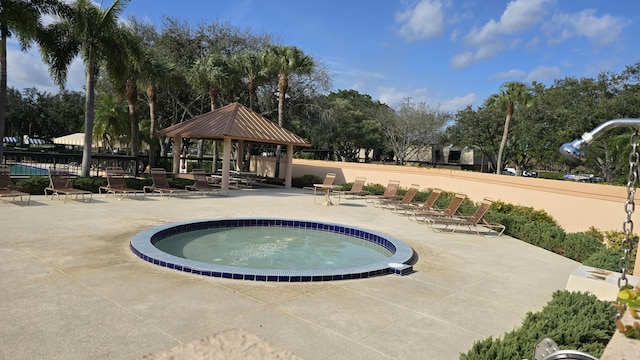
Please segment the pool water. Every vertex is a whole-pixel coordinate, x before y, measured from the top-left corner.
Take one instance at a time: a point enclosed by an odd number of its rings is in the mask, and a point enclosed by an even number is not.
[[[334,269],[364,265],[384,260],[392,255],[391,251],[365,240],[332,232],[295,228],[253,226],[248,227],[207,229],[176,234],[163,239],[153,244],[159,249],[170,254],[187,259],[214,264],[262,269],[310,269]]]
[[[49,170],[33,166],[21,164],[9,164],[10,170],[10,176],[44,176],[48,175],[48,171]]]
[[[388,274],[406,275],[412,271],[412,263],[415,259],[413,249],[397,239],[377,232],[338,224],[304,220],[268,218],[224,218],[187,221],[163,225],[144,230],[133,237],[130,242],[130,248],[141,259],[159,266],[199,275],[232,279],[255,281],[299,282],[361,279]]]

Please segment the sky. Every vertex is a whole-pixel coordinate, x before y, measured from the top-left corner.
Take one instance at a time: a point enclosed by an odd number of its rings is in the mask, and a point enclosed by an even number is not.
[[[478,106],[508,81],[539,82],[549,85],[556,79],[568,77],[595,77],[602,72],[618,73],[640,61],[640,49],[636,35],[640,33],[640,1],[566,0],[239,0],[131,0],[122,17],[132,16],[160,27],[164,16],[185,20],[195,28],[199,23],[223,22],[257,33],[269,33],[283,45],[296,46],[327,68],[331,74],[333,91],[354,89],[394,108],[409,99],[446,111],[456,111],[469,105]],[[20,90],[30,87],[55,93],[58,89],[51,79],[35,45],[26,53],[20,51],[15,39],[10,39],[8,45],[8,85]],[[84,70],[80,61],[75,61],[70,68],[67,89],[81,90],[84,84]],[[103,7],[111,5],[111,0],[103,0]]]

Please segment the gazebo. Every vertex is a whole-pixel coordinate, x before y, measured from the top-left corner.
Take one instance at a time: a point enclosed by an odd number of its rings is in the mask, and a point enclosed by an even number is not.
[[[214,140],[223,140],[222,191],[228,191],[229,187],[231,150],[233,141],[238,141],[238,148],[242,149],[245,142],[287,145],[286,158],[287,164],[285,178],[285,188],[291,188],[293,146],[312,146],[306,140],[282,127],[239,103],[235,102],[156,132],[158,136],[174,137],[173,172],[178,174],[180,163],[180,151],[183,138]]]

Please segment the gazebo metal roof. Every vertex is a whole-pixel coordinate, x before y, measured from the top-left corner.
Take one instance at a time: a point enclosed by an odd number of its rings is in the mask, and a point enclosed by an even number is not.
[[[306,140],[253,111],[239,103],[236,102],[158,131],[157,135],[198,139],[219,139],[230,138],[234,140],[243,140],[249,142],[302,146],[312,146]]]

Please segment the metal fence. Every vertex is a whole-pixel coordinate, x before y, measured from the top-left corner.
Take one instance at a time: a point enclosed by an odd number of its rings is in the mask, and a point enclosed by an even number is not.
[[[82,154],[76,153],[64,153],[21,151],[5,151],[3,163],[11,168],[11,176],[16,178],[36,176],[48,176],[48,169],[63,167],[73,174],[79,175],[81,171]],[[121,167],[126,173],[136,176],[146,170],[148,160],[146,156],[135,157],[122,155],[94,154],[91,160],[90,176],[104,176],[103,171],[108,167]],[[202,169],[209,173],[213,173],[213,159],[209,158],[197,158],[191,156],[181,163],[185,172],[189,172],[193,169]],[[154,167],[161,167],[170,172],[173,171],[173,157],[159,157]]]
[[[3,164],[10,167],[12,177],[48,176],[48,168],[66,167],[71,173],[79,174],[81,170],[82,154],[70,153],[53,153],[39,152],[17,151],[4,151],[4,155]],[[92,155],[90,176],[102,176],[101,172],[108,167],[115,166],[122,167],[128,174],[137,175],[141,170],[135,164],[141,163],[135,158],[130,156],[112,155],[103,155]]]

